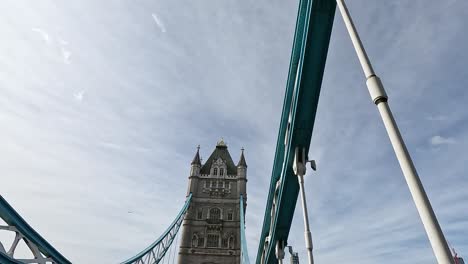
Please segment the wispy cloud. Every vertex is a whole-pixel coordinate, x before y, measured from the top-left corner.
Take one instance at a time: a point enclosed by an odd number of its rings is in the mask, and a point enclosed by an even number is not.
[[[161,32],[165,33],[166,31],[166,29],[164,25],[158,16],[154,13],[152,13],[152,17],[158,28],[159,28]]]
[[[70,51],[62,46],[60,49],[61,49],[61,53],[63,58],[64,63],[66,64],[70,64],[71,62],[71,58],[70,58],[72,54]]]
[[[76,101],[80,102],[83,101],[84,95],[85,95],[85,91],[84,90],[74,93],[74,95],[73,95]]]
[[[124,147],[121,145],[109,142],[103,142],[99,143],[99,145],[104,147],[107,148],[115,150],[122,150]]]
[[[429,121],[443,121],[448,120],[448,117],[444,115],[432,115],[425,118]]]
[[[48,33],[44,30],[40,28],[32,28],[32,31],[39,33],[43,40],[48,44],[52,43],[51,42],[51,38],[50,38]]]
[[[57,36],[58,43],[62,45],[68,45],[69,44],[68,41],[65,40],[59,36],[58,38]]]
[[[1,82],[0,115],[2,126],[0,141],[0,192],[34,228],[74,263],[117,263],[143,249],[157,238],[174,218],[185,198],[190,162],[199,143],[202,156],[207,159],[221,135],[225,137],[233,158],[237,160],[241,147],[245,147],[248,169],[247,233],[250,257],[255,258],[269,183],[298,7],[285,1],[180,1],[163,0],[136,5],[128,1],[106,3],[86,0],[75,6],[64,0],[54,2],[17,0],[0,2],[0,31],[5,41],[0,41],[0,78]],[[318,171],[307,171],[306,187],[317,262],[325,263],[396,264],[414,263],[418,264],[435,263],[431,249],[376,108],[370,101],[356,56],[341,19],[337,14],[331,39],[309,157],[317,160]],[[370,57],[388,92],[391,106],[447,238],[463,257],[468,254],[466,158],[468,147],[466,63],[468,59],[468,35],[462,34],[468,22],[468,1],[381,1],[349,0],[349,7]],[[301,212],[298,208],[287,242],[305,257]],[[166,32],[171,31],[170,37],[160,38],[150,32]],[[436,159],[431,148],[440,150]],[[151,10],[161,10],[151,18]],[[29,30],[40,22],[39,30]]]
[[[435,135],[437,136],[433,136],[430,140],[431,145],[436,146],[440,145],[455,144],[456,142],[456,140],[452,138],[439,136],[440,135]]]
[[[50,44],[54,43],[54,40],[56,40],[56,45],[55,43],[54,48],[56,48],[60,50],[60,54],[65,64],[69,64],[71,63],[71,59],[70,58],[72,54],[71,51],[65,47],[69,44],[68,41],[64,40],[62,37],[58,36],[55,38],[52,34],[52,36],[46,31],[44,29],[38,28],[32,28],[32,31],[39,33],[42,37],[45,42],[50,45]]]

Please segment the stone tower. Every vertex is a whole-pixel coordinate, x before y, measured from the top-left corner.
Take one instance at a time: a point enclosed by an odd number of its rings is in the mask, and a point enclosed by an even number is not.
[[[239,201],[241,193],[244,198],[244,209],[247,201],[246,186],[247,165],[244,157],[243,148],[237,166],[233,162],[225,142],[222,140],[217,143],[216,147],[206,162],[202,165],[198,148],[191,165],[187,195],[192,194],[191,204],[184,219],[179,254],[178,264],[240,264],[240,224]]]

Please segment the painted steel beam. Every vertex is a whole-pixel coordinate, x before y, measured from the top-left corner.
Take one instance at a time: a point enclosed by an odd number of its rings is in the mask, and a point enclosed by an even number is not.
[[[23,263],[17,260],[11,258],[7,255],[4,253],[0,252],[0,263],[3,264],[23,264]]]
[[[298,196],[299,186],[292,168],[295,147],[305,148],[307,154],[309,149],[319,97],[336,7],[336,0],[300,0],[288,77],[279,131],[270,187],[256,263],[277,263],[274,249],[277,241],[287,241],[294,212]]]
[[[30,242],[45,256],[54,260],[54,262],[62,264],[72,263],[62,255],[43,238],[14,210],[12,206],[8,204],[6,200],[0,195],[0,218],[4,220],[9,226],[13,227],[23,236]]]
[[[246,238],[245,231],[245,218],[244,213],[245,213],[243,196],[241,193],[240,198],[240,220],[241,248],[241,264],[250,264],[250,260],[248,255],[248,251]]]

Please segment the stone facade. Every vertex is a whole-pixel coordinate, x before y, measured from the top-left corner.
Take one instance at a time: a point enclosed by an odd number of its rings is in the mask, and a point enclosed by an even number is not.
[[[242,149],[239,163],[235,166],[225,144],[221,139],[207,161],[202,165],[198,150],[192,162],[187,194],[192,193],[192,201],[183,222],[178,264],[235,264],[240,263],[240,223],[239,200],[241,193],[246,204],[247,167]]]

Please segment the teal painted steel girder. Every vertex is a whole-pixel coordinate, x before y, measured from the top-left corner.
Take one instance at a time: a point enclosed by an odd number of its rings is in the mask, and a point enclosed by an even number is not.
[[[180,211],[177,216],[171,224],[166,230],[158,239],[145,249],[133,257],[121,263],[122,264],[143,263],[142,258],[144,258],[146,255],[151,254],[152,250],[156,248],[169,234],[175,226],[179,223],[181,223],[181,221],[188,209],[192,198],[192,193],[190,193],[186,200],[186,201],[183,207]],[[161,256],[161,258],[163,258],[168,249],[171,245],[173,241],[173,239],[172,239],[164,250],[164,251]],[[180,228],[180,224],[179,226],[176,228]],[[160,262],[158,260],[156,263]]]
[[[243,195],[241,193],[240,198],[240,226],[241,232],[240,230],[241,236],[241,263],[244,264],[250,264],[250,260],[248,254],[247,243],[245,234],[245,230],[244,205]]]
[[[260,263],[266,239],[270,235],[269,242],[264,259],[264,263],[277,263],[274,251],[276,241],[287,241],[298,195],[299,188],[297,179],[293,172],[292,165],[294,157],[294,151],[296,147],[305,148],[307,154],[309,149],[322,81],[336,7],[336,0],[300,0],[296,27],[283,107],[269,192],[265,213],[264,220],[256,262]],[[282,180],[277,193],[276,209],[272,220],[271,213],[276,186],[278,180]]]
[[[11,258],[7,255],[1,252],[0,253],[0,263],[3,264],[23,264],[23,263],[17,260]]]
[[[31,242],[37,246],[41,253],[45,256],[53,259],[57,263],[63,264],[67,264],[71,263],[53,247],[42,237],[15,211],[12,206],[8,204],[6,200],[0,195],[0,216],[8,225],[16,227],[17,230]],[[0,256],[1,257],[5,256]]]

